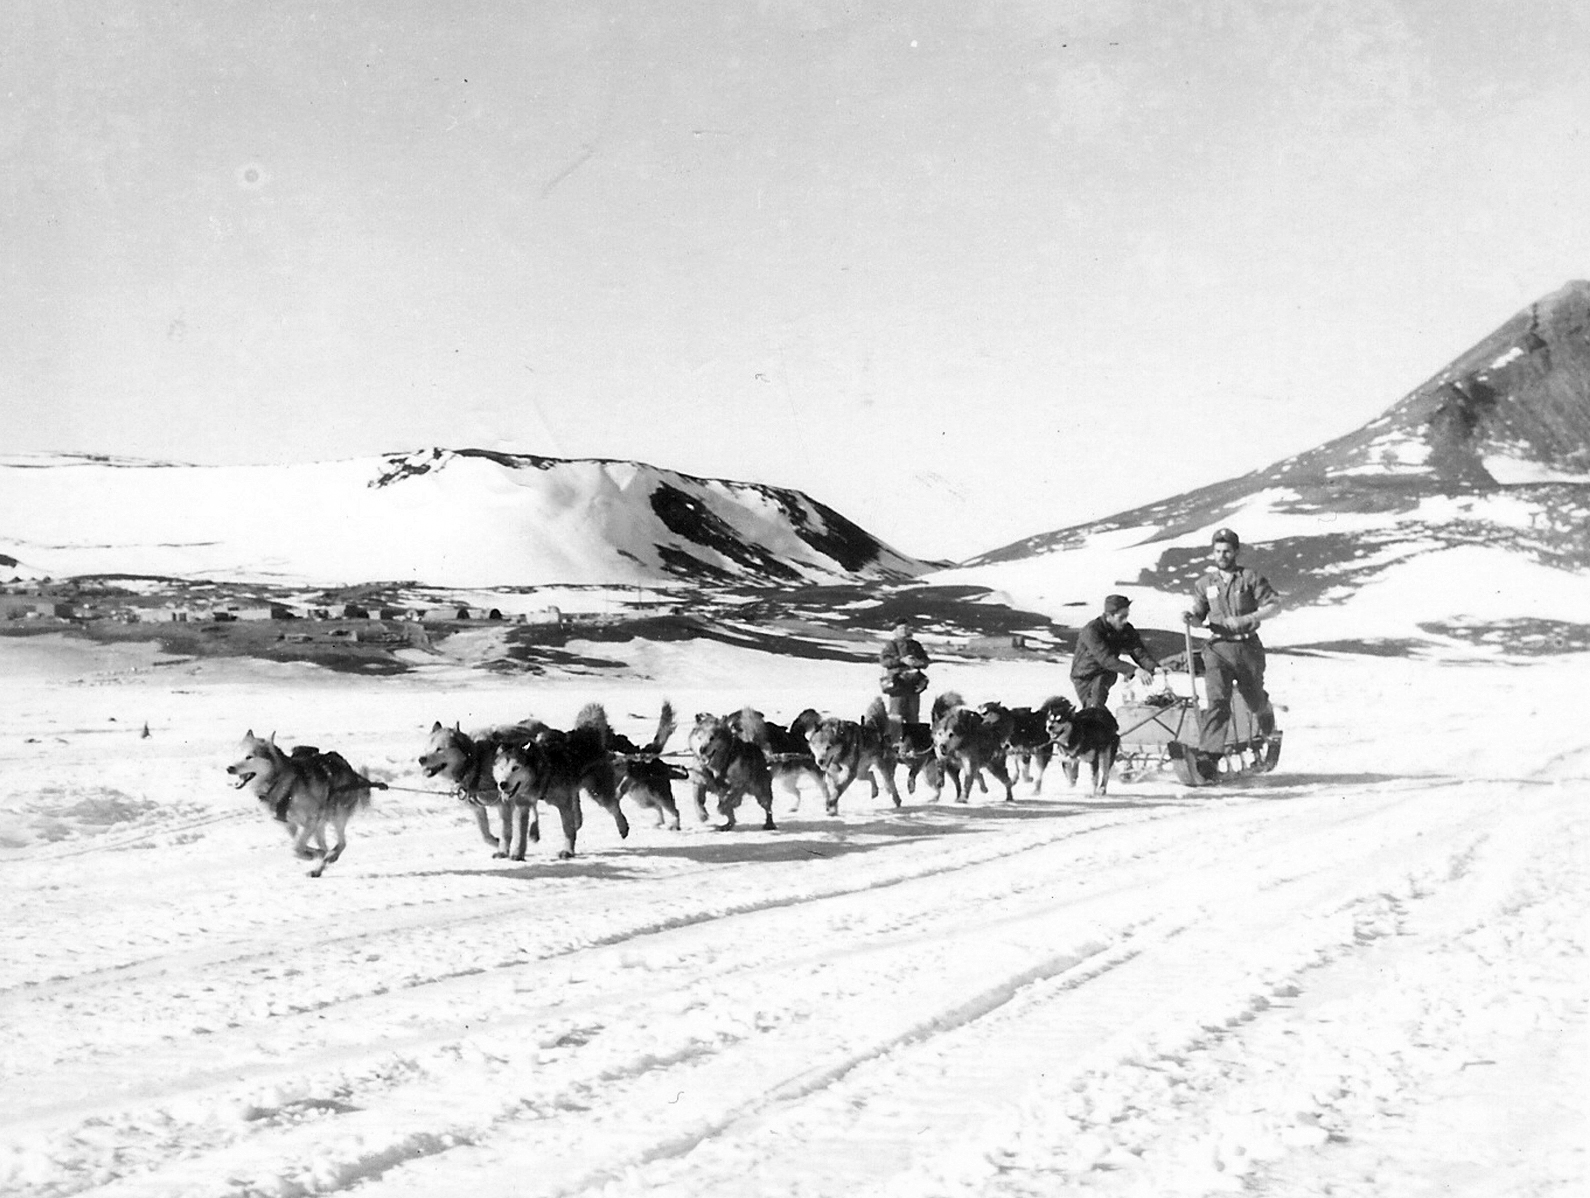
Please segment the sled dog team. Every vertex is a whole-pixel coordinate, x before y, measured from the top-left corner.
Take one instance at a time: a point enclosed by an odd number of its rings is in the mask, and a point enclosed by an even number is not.
[[[1073,786],[1085,761],[1090,768],[1093,795],[1104,795],[1120,740],[1115,718],[1104,708],[1079,708],[1057,696],[1034,708],[968,704],[949,690],[934,701],[928,722],[891,723],[880,697],[857,721],[804,710],[784,727],[751,707],[723,715],[699,713],[688,732],[682,766],[662,756],[677,725],[674,710],[664,701],[652,740],[641,746],[611,728],[601,704],[586,704],[568,731],[532,719],[471,733],[435,722],[418,763],[425,777],[445,782],[473,808],[480,833],[499,857],[523,861],[529,842],[538,841],[541,803],[557,810],[562,836],[559,858],[573,857],[582,820],[582,796],[609,812],[622,838],[630,832],[621,799],[654,812],[659,826],[681,827],[671,783],[688,779],[697,819],[708,822],[708,796],[713,797],[721,831],[735,828],[740,805],[748,796],[763,810],[762,828],[773,830],[773,784],[792,790],[799,806],[801,779],[809,779],[823,793],[827,814],[838,814],[840,798],[851,785],[865,779],[875,799],[883,791],[899,806],[896,771],[905,766],[907,792],[914,794],[919,777],[937,802],[947,781],[957,802],[968,803],[974,782],[987,792],[986,774],[993,777],[1012,801],[1014,779],[1031,780],[1041,792],[1044,773],[1056,755]],[[384,784],[362,776],[339,754],[301,745],[286,751],[249,730],[243,741],[243,757],[226,771],[288,829],[297,855],[317,861],[310,876],[317,876],[344,851],[346,822]],[[498,831],[491,833],[490,808],[499,809]],[[328,826],[336,837],[332,849],[325,844]]]

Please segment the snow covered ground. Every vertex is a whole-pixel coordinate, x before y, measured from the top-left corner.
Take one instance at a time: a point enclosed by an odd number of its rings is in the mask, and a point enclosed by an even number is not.
[[[872,667],[775,658],[710,643],[634,645],[625,676],[527,680],[446,666],[376,681],[263,663],[164,660],[149,650],[45,639],[0,640],[0,892],[8,922],[0,967],[0,1192],[19,1195],[690,1195],[1380,1195],[1565,1195],[1586,1193],[1586,927],[1590,895],[1590,732],[1582,718],[1583,656],[1519,663],[1273,657],[1271,674],[1288,746],[1277,774],[1210,792],[1185,793],[1164,777],[1118,783],[1096,800],[1052,775],[1040,796],[1023,783],[1016,803],[908,800],[899,811],[852,790],[838,819],[781,795],[778,831],[637,828],[623,843],[603,812],[588,812],[579,858],[495,862],[460,808],[414,766],[433,719],[478,726],[531,714],[565,724],[586,700],[604,701],[615,726],[644,741],[665,695],[685,714],[754,704],[785,720],[805,705],[858,714],[875,682]],[[245,728],[338,750],[395,786],[354,822],[345,858],[313,881],[254,802],[231,790],[224,771]],[[935,668],[934,688],[1028,704],[1065,688],[1057,665],[965,663]]]

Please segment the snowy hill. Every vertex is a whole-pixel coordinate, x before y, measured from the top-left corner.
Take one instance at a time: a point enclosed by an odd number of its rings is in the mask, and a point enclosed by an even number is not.
[[[698,478],[638,462],[559,459],[471,450],[429,449],[406,454],[300,465],[209,467],[76,455],[0,457],[0,561],[10,560],[5,578],[121,573],[334,585],[379,580],[411,580],[448,587],[528,586],[555,583],[642,583],[673,579],[797,583],[840,579],[909,577],[926,567],[888,547],[838,513],[798,491],[757,484]]]
[[[1451,638],[1545,651],[1583,641],[1590,607],[1590,283],[1578,281],[1531,305],[1370,423],[1342,437],[1254,472],[1084,525],[1031,537],[985,554],[936,579],[980,582],[1007,592],[1024,604],[1075,620],[1075,605],[1094,606],[1107,591],[1119,589],[1138,596],[1133,618],[1140,624],[1175,627],[1190,580],[1205,565],[1210,532],[1227,524],[1244,536],[1248,555],[1288,597],[1288,613],[1265,631],[1268,643],[1404,646]]]

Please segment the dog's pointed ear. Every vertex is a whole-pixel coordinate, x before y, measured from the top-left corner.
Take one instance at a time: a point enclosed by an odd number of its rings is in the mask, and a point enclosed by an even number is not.
[[[276,732],[273,730],[268,739],[268,741],[274,748],[276,736]]]
[[[244,739],[250,741],[255,739],[255,735],[251,727],[245,732]]]
[[[438,719],[433,724],[432,733],[438,732],[443,730],[443,726]]]

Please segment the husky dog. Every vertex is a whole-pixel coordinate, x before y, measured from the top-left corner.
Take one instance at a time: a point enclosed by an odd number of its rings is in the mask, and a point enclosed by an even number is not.
[[[327,865],[339,859],[346,845],[346,825],[355,810],[369,805],[371,789],[387,790],[387,785],[359,774],[338,752],[322,752],[311,746],[296,746],[290,753],[276,746],[273,736],[259,739],[250,728],[242,742],[243,756],[226,771],[237,779],[235,789],[250,788],[275,819],[285,824],[292,838],[295,855],[307,859],[320,858],[308,876],[319,877]],[[325,830],[329,822],[335,834],[335,843],[328,853]]]
[[[760,721],[760,733],[753,729],[756,742],[763,751],[774,783],[782,783],[795,796],[792,812],[800,809],[800,782],[803,777],[810,778],[822,792],[826,807],[831,794],[827,777],[816,761],[808,741],[808,733],[820,723],[822,718],[816,710],[809,708],[802,711],[786,728],[755,711]],[[736,712],[722,717],[737,735],[741,735],[742,712]]]
[[[1063,697],[1052,696],[1036,709],[1025,707],[1011,708],[1012,726],[1006,741],[1007,766],[1014,780],[1033,781],[1035,793],[1041,793],[1043,778],[1054,752],[1054,744],[1047,729],[1052,713],[1074,710],[1071,702]]]
[[[1063,756],[1062,766],[1070,784],[1074,786],[1079,775],[1079,762],[1085,758],[1090,764],[1093,796],[1106,795],[1109,777],[1120,743],[1119,726],[1113,714],[1101,707],[1089,707],[1078,710],[1056,710],[1049,715],[1048,730],[1057,752]]]
[[[500,807],[501,795],[491,769],[501,743],[524,743],[552,730],[533,717],[520,723],[496,728],[473,735],[464,733],[459,725],[447,728],[438,721],[433,724],[425,752],[417,760],[427,778],[442,777],[453,785],[458,796],[471,806],[481,837],[496,850],[493,856],[509,856],[514,832],[505,813],[499,833],[492,833],[487,813],[489,808]],[[539,827],[528,830],[532,839],[538,838]]]
[[[514,825],[509,858],[523,861],[527,840],[539,840],[537,804],[544,801],[559,810],[565,844],[556,855],[563,860],[574,856],[577,833],[582,824],[580,794],[588,795],[612,815],[621,838],[628,838],[629,825],[619,806],[617,772],[605,740],[609,732],[605,713],[599,704],[588,704],[577,716],[575,729],[565,732],[549,728],[528,741],[500,740],[491,769],[501,795],[504,825]]]
[[[715,826],[715,830],[728,831],[736,827],[736,811],[743,797],[750,794],[764,810],[763,830],[776,830],[772,810],[772,775],[765,752],[761,746],[767,736],[762,716],[748,705],[731,720],[704,713],[698,715],[689,737],[689,744],[695,763],[690,775],[694,784],[693,795],[698,815],[703,822],[708,819],[704,798],[708,792],[716,793],[718,811],[724,822]]]
[[[897,761],[894,735],[881,697],[875,698],[860,721],[831,718],[823,719],[808,731],[807,740],[817,763],[827,776],[831,789],[827,798],[828,815],[838,814],[838,799],[853,781],[864,776],[872,783],[874,798],[880,782],[898,808],[901,804],[894,777]]]
[[[608,727],[604,710],[595,704],[587,708],[594,722],[598,717],[604,746],[613,757],[620,798],[629,797],[639,805],[656,813],[658,826],[666,825],[670,830],[679,831],[680,820],[671,785],[672,781],[689,777],[685,770],[662,760],[659,756],[676,727],[675,713],[670,703],[665,699],[661,708],[657,730],[649,745],[638,746],[626,736]]]
[[[902,722],[896,746],[896,759],[907,768],[907,792],[913,795],[919,775],[932,789],[932,802],[938,802],[941,796],[944,776],[934,748],[930,724],[921,722]]]
[[[980,772],[987,771],[1004,785],[1006,801],[1013,801],[1013,788],[1006,766],[1005,742],[1013,722],[1008,711],[996,703],[986,704],[982,710],[966,706],[958,693],[948,690],[936,698],[932,710],[932,734],[935,751],[944,774],[955,786],[956,802],[968,803],[974,779],[981,782]]]

